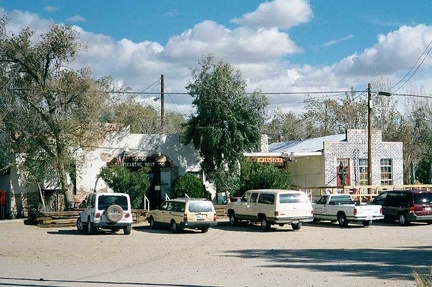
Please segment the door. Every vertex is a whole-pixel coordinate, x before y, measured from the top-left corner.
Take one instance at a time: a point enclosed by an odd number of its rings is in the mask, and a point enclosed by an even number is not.
[[[314,205],[314,210],[313,212],[315,217],[322,219],[326,219],[327,215],[327,203],[328,197],[327,195],[323,195]]]

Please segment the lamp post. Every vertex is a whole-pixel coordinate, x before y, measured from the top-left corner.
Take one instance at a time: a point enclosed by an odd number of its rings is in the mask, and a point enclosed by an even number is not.
[[[372,178],[372,113],[373,105],[371,89],[371,85],[372,84],[368,83],[368,184],[370,187],[373,183]],[[378,95],[385,96],[391,96],[391,93],[387,92],[382,92],[381,90],[378,94]],[[368,188],[369,193],[370,195],[371,187]]]

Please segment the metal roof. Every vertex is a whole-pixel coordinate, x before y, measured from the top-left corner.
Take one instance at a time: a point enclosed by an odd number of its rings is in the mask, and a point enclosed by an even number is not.
[[[315,138],[312,138],[304,140],[298,141],[278,142],[270,144],[268,149],[270,153],[290,153],[294,154],[301,153],[322,152],[323,148],[323,142],[337,142],[346,141],[346,134],[339,134],[337,135],[333,135]]]

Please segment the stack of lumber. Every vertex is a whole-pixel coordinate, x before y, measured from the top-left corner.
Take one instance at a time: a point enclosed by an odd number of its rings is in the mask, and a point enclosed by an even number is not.
[[[62,227],[75,226],[80,210],[73,210],[71,211],[45,212],[39,212],[31,216],[28,221],[32,224],[34,224],[40,227]],[[141,209],[132,209],[133,223],[143,222],[146,220],[146,216],[147,210]]]
[[[33,220],[35,224],[41,227],[52,227],[57,226],[55,227],[75,226],[79,213],[79,211],[75,210],[74,211],[70,211],[48,212],[39,212],[39,213],[35,215]]]
[[[226,210],[226,205],[214,205],[216,213],[216,215],[218,219],[227,217]]]

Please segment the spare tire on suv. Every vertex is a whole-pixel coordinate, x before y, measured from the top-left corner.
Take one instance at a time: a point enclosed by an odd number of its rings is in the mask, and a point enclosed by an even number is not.
[[[114,204],[108,207],[105,212],[106,214],[107,219],[111,222],[115,223],[119,221],[123,218],[124,213],[122,207],[118,205]]]

